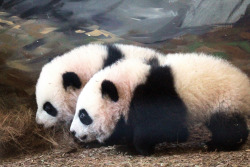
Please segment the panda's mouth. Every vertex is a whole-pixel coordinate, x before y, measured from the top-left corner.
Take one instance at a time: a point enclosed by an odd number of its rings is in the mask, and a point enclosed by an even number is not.
[[[85,139],[86,140],[87,139],[82,138],[86,136],[80,137],[73,136],[74,142],[79,143],[86,143]]]
[[[94,139],[90,136],[92,135],[84,135],[82,136],[75,136],[74,138],[81,142],[82,143],[89,143],[97,140],[92,140]]]

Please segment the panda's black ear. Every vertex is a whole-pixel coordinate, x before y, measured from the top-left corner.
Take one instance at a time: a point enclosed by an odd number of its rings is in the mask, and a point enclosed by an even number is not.
[[[63,86],[65,90],[66,90],[68,86],[71,86],[78,89],[81,88],[81,83],[80,79],[76,73],[72,72],[66,72],[62,75],[63,81]]]
[[[104,80],[101,85],[101,88],[102,96],[106,96],[105,95],[109,96],[112,101],[117,102],[119,98],[117,89],[113,82],[112,82],[108,80]]]

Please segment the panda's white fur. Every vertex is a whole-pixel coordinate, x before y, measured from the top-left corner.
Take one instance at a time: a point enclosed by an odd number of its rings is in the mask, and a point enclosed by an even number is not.
[[[174,80],[174,86],[176,91],[187,107],[188,123],[193,123],[196,121],[207,123],[214,112],[225,112],[229,114],[233,112],[239,113],[244,116],[249,115],[250,109],[250,83],[248,77],[235,67],[226,61],[221,59],[203,54],[191,53],[193,54],[168,54],[164,63],[159,65],[165,66],[163,64],[170,67]],[[89,142],[96,140],[103,142],[111,136],[120,118],[125,117],[125,123],[128,119],[130,104],[137,86],[145,83],[150,72],[151,66],[136,59],[121,61],[95,74],[87,84],[80,94],[77,103],[75,115],[72,123],[70,129],[78,139],[84,142]],[[107,80],[111,82],[116,86],[120,100],[116,101],[111,100],[109,96],[103,96],[101,90],[101,84]],[[89,125],[84,125],[79,118],[79,111],[83,109],[85,110],[93,122]]]
[[[178,93],[183,100],[186,105],[187,105],[190,117],[194,121],[200,121],[204,122],[208,120],[210,116],[213,112],[217,111],[218,108],[223,109],[226,111],[235,111],[236,109],[240,112],[244,112],[246,114],[250,112],[250,83],[248,77],[237,68],[225,60],[214,57],[201,54],[198,57],[197,54],[191,54],[185,55],[169,55],[166,60],[165,63],[171,67],[175,80],[175,86]]]
[[[43,67],[36,85],[36,98],[38,109],[37,108],[36,120],[38,124],[43,124],[47,128],[53,126],[60,121],[64,121],[69,122],[73,117],[77,98],[81,90],[90,78],[98,71],[103,68],[104,62],[108,55],[107,46],[98,44],[89,44],[76,48],[69,52],[55,58],[50,62]],[[163,55],[151,49],[129,45],[118,44],[114,44],[115,47],[120,50],[123,55],[125,59],[130,58],[137,57],[143,59],[149,59],[155,56],[162,60]],[[63,82],[62,75],[66,72],[74,72],[79,78],[81,82],[81,89],[76,89],[72,87],[69,87],[65,90],[62,83]],[[50,102],[54,107],[57,111],[57,116],[52,116],[43,110],[43,106],[45,102]]]

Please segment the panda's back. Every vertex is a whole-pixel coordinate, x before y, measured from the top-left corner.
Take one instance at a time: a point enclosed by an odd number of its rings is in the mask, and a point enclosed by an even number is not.
[[[187,107],[189,111],[190,118],[201,121],[205,121],[209,118],[212,113],[220,111],[231,112],[241,112],[245,114],[249,114],[250,110],[250,83],[248,77],[244,74],[238,69],[227,62],[221,59],[206,55],[202,54],[174,54],[167,57],[166,63],[171,67],[175,82],[175,86],[176,90],[179,95],[183,100]]]

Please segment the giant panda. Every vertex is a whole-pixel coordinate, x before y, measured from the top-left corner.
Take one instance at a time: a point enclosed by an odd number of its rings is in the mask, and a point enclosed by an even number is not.
[[[71,51],[60,56],[56,57],[48,63],[44,65],[42,69],[36,85],[36,100],[38,108],[36,115],[36,123],[41,124],[46,128],[51,127],[62,121],[69,122],[71,121],[74,115],[76,102],[78,96],[81,90],[90,78],[98,71],[116,62],[116,61],[135,57],[147,60],[148,59],[154,57],[161,59],[163,55],[151,49],[130,45],[117,44],[109,45],[93,44],[89,44],[76,48]]]
[[[82,142],[90,142],[96,140],[103,144],[115,135],[113,134],[118,134],[126,137],[128,143],[133,145],[138,152],[143,155],[151,155],[154,151],[154,147],[157,143],[166,142],[184,142],[188,139],[189,133],[188,126],[199,122],[205,124],[212,134],[211,140],[207,144],[209,149],[228,150],[236,150],[247,140],[248,134],[248,129],[245,116],[249,116],[250,108],[250,82],[247,76],[227,61],[204,54],[192,53],[189,54],[171,54],[167,55],[164,65],[157,65],[151,61],[147,61],[143,62],[136,59],[131,59],[120,62],[100,71],[94,75],[81,92],[77,101],[76,110],[70,129],[71,133]]]

